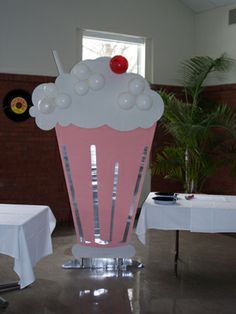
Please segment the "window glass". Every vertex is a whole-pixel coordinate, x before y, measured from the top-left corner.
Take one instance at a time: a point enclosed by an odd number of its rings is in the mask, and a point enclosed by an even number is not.
[[[129,64],[128,72],[137,73],[145,77],[145,39],[140,37],[127,36],[123,35],[106,33],[101,32],[87,31],[83,31],[82,48],[82,59],[93,59],[104,56],[108,56],[111,57],[117,55],[123,55],[128,60]]]

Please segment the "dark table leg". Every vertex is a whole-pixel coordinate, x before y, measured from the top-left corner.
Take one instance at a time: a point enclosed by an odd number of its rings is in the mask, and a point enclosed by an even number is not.
[[[1,297],[0,298],[0,309],[6,309],[8,305],[8,301],[7,301]]]
[[[176,277],[178,273],[178,267],[179,251],[179,230],[176,230],[175,241],[175,251],[174,266],[174,271]]]
[[[20,289],[20,286],[18,282],[12,282],[14,283],[2,284],[0,286],[0,291],[4,291],[4,292],[16,290]],[[8,300],[7,302],[4,298],[0,297],[0,309],[6,309],[8,305]]]

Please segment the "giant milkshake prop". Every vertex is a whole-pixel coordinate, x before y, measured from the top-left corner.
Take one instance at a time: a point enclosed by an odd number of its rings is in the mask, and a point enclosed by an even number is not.
[[[75,65],[69,74],[61,71],[54,84],[52,83],[39,85],[34,91],[32,97],[34,106],[30,108],[30,114],[34,117],[39,128],[49,130],[55,127],[61,157],[66,181],[77,239],[77,243],[71,249],[76,260],[103,258],[129,258],[135,255],[135,249],[128,243],[130,236],[149,157],[150,150],[157,121],[163,113],[163,101],[157,93],[151,90],[146,80],[139,75],[126,72],[128,64],[126,59],[121,56],[111,58],[107,57],[83,61]]]

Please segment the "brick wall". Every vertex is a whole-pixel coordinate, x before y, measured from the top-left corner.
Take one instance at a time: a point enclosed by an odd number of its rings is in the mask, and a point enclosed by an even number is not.
[[[50,77],[6,74],[0,74],[0,100],[1,98],[0,122],[0,203],[7,203],[30,204],[42,204],[49,205],[54,213],[58,221],[68,221],[71,216],[69,203],[63,173],[54,130],[48,131],[41,131],[35,124],[34,119],[30,118],[22,122],[15,122],[8,119],[5,115],[2,108],[2,101],[7,92],[16,89],[23,89],[27,91],[31,94],[34,88],[39,84],[43,82],[53,82],[54,78]]]

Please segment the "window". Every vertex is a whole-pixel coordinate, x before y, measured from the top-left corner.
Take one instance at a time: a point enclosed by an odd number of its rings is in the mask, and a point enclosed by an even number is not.
[[[89,59],[93,59],[104,56],[108,56],[111,57],[117,55],[123,55],[128,60],[129,64],[128,72],[137,73],[145,77],[145,38],[141,37],[132,36],[101,32],[96,31],[84,30],[82,36],[82,60]]]

